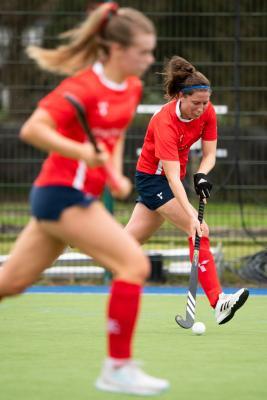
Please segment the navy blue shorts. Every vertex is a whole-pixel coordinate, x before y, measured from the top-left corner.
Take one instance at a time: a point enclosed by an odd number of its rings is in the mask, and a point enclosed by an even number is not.
[[[136,201],[143,204],[151,210],[155,210],[166,203],[174,197],[173,193],[169,185],[167,178],[163,175],[159,175],[149,174],[137,171],[135,175],[135,182],[137,191],[139,195]]]
[[[84,207],[88,207],[96,198],[90,195],[87,195],[81,191],[78,190],[71,187],[63,186],[49,186],[39,187],[33,186],[30,195],[31,212],[34,217],[39,220],[58,220],[61,214],[66,208],[77,205]]]

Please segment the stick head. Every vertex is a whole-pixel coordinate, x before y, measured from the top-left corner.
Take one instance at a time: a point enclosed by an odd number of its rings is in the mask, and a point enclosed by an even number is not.
[[[193,318],[189,316],[189,318],[185,319],[183,319],[181,315],[176,315],[175,320],[177,324],[181,327],[185,329],[189,329],[193,326],[194,322],[194,320]]]

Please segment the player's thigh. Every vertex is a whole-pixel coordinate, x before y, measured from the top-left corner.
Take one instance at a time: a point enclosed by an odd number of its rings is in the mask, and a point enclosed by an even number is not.
[[[190,230],[190,228],[189,219],[187,214],[182,207],[175,198],[174,198],[157,209],[157,212],[162,216],[173,224],[179,229],[186,233],[187,234],[189,234]],[[208,226],[204,220],[203,219],[202,228],[202,232],[204,236],[208,236],[209,234],[209,230]],[[192,208],[196,216],[198,214],[197,210],[192,206]]]
[[[157,212],[163,217],[169,221],[173,224],[178,228],[187,233],[188,233],[190,228],[188,216],[180,205],[175,198],[173,198],[162,206],[157,209]]]
[[[139,268],[143,269],[144,273],[148,273],[149,265],[147,260],[141,248],[134,238],[129,235],[123,228],[100,203],[94,202],[88,208],[78,207],[70,207],[63,212],[58,223],[48,222],[43,222],[43,227],[53,235],[63,238],[67,242],[78,248],[85,253],[91,256],[100,263],[117,273],[124,268],[136,269],[137,274]]]
[[[125,230],[135,238],[139,243],[143,243],[151,237],[160,227],[164,221],[163,217],[155,211],[150,210],[146,206],[141,203],[137,203],[134,209],[129,221],[125,227]]]
[[[3,266],[3,274],[1,275],[1,279],[10,279],[14,282],[19,281],[30,284],[36,280],[44,269],[51,266],[51,265],[64,249],[65,246],[63,242],[53,237],[42,229],[40,225],[35,219],[31,219],[28,224],[20,234],[8,259]]]

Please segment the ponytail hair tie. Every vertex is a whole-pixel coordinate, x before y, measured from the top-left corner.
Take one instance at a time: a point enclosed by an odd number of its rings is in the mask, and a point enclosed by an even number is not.
[[[103,16],[102,29],[108,22],[112,16],[116,15],[118,10],[119,6],[116,2],[111,2],[107,4],[109,5],[109,6],[106,11],[104,15]]]

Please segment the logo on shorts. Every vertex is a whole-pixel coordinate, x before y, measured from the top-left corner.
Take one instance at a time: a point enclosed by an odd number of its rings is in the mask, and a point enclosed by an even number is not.
[[[163,199],[163,195],[162,192],[161,192],[156,195],[162,200]]]

